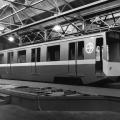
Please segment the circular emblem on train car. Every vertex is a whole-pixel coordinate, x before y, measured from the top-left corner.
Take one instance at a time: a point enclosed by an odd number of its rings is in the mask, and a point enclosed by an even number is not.
[[[93,52],[94,48],[94,44],[91,42],[90,42],[86,44],[86,49],[85,47],[86,53],[91,54]]]

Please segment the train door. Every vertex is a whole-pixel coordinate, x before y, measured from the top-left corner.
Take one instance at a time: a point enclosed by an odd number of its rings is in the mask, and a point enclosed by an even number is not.
[[[39,65],[38,67],[37,62],[40,62],[40,48],[34,48],[32,49],[31,50],[31,62],[33,63],[32,70],[33,73],[38,73],[39,69]]]
[[[72,64],[72,69],[70,66],[70,71],[71,71],[76,74],[74,75],[77,76],[78,74],[78,60],[84,60],[84,41],[80,41],[78,42],[69,43],[69,60],[74,60],[74,64]]]
[[[96,47],[95,56],[96,62],[95,67],[96,73],[102,73],[103,71],[103,38],[101,37],[102,38],[97,38],[96,41]]]

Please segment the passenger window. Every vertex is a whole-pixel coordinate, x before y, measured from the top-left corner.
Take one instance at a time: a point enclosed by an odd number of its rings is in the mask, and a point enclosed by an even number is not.
[[[75,60],[75,56],[76,54],[76,58],[80,60],[84,59],[84,41],[79,41],[81,42],[76,43],[76,46],[75,43],[70,43],[69,46],[69,60]],[[76,53],[75,52],[75,48],[77,48]]]
[[[4,62],[4,54],[0,54],[0,64],[3,64]]]
[[[8,63],[13,63],[14,62],[13,59],[13,52],[8,52],[7,64]]]
[[[108,49],[107,50],[107,54],[109,55],[107,55],[109,59],[107,59],[111,62],[120,62],[120,33],[119,32],[111,31],[112,32],[108,32],[106,33],[107,45]]]
[[[32,48],[31,55],[31,62],[40,62],[40,48],[34,48],[33,50]]]
[[[80,60],[84,59],[84,41],[80,41],[79,43],[78,41],[78,59]]]
[[[70,43],[69,46],[69,60],[74,60],[75,58],[75,43]]]
[[[59,61],[60,59],[60,45],[55,45],[57,46],[51,46],[47,48],[47,61]]]
[[[23,51],[18,51],[18,63],[25,63],[26,61],[26,50],[21,50]]]

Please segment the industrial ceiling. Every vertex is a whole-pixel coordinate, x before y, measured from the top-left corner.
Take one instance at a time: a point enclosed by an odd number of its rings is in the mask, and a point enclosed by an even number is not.
[[[82,6],[89,3],[97,1],[98,0],[1,0],[0,3],[1,8],[0,9],[0,27],[1,32],[10,31],[12,28],[12,30],[16,28],[24,26],[29,24],[49,17],[54,16],[58,14],[78,7],[78,6]]]
[[[28,43],[32,44],[33,42],[40,41],[38,42],[49,40],[53,40],[52,37],[58,37],[58,38],[66,36],[69,32],[69,34],[74,33],[79,33],[79,35],[85,33],[85,27],[91,30],[91,26],[93,28],[98,26],[102,27],[106,27],[108,30],[111,26],[115,26],[120,20],[119,19],[120,14],[119,16],[118,14],[120,6],[120,1],[118,0],[0,0],[0,7],[1,5],[0,12],[0,35],[2,39],[7,37],[12,34],[16,37],[19,44],[19,45],[23,43]],[[54,25],[58,25],[62,26],[60,32],[56,32],[52,29]],[[111,19],[112,17],[112,21],[109,26],[108,20],[108,18],[110,22]],[[105,17],[98,16],[102,14],[105,14]],[[93,19],[88,19],[91,18]],[[94,25],[92,24],[95,23]],[[89,28],[88,26],[89,23]]]

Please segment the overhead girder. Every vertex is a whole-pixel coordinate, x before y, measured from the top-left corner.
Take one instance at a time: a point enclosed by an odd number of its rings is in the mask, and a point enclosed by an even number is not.
[[[23,20],[27,20],[26,19],[22,19],[20,20],[19,17],[19,15],[17,14],[19,14],[24,11],[24,12],[28,9],[32,9],[30,8],[35,9],[36,9],[40,11],[42,11],[46,12],[44,11],[52,13],[53,15],[59,13],[57,12],[61,12],[57,2],[57,0],[53,0],[53,2],[52,4],[49,0],[49,3],[47,0],[38,0],[38,1],[31,4],[24,4],[20,2],[21,3],[14,1],[6,0],[4,0],[9,2],[11,7],[14,12],[13,13],[1,18],[0,21],[2,21],[6,19],[15,15],[18,15],[17,16],[19,20],[18,19],[18,23],[19,21],[22,23]],[[53,7],[51,8],[50,6],[48,10],[46,9],[44,8],[46,7],[40,7],[43,5],[41,5],[37,7],[38,4],[41,4],[45,1],[46,2],[47,1],[48,3],[46,4],[50,3],[50,5],[55,3],[54,7],[57,8],[57,11],[52,11]],[[22,7],[18,9],[15,9],[18,7],[15,6],[16,4],[19,5],[23,6]],[[59,4],[61,5],[63,5],[63,3],[61,4],[60,2],[61,0],[59,0]],[[3,10],[4,12],[1,13],[3,14],[5,11],[5,10]],[[29,14],[32,15],[32,13]],[[69,0],[72,1],[74,0]],[[37,13],[33,14],[34,15]],[[34,16],[29,16],[32,17]],[[62,0],[63,1],[65,0]],[[22,25],[23,27],[23,24]]]
[[[13,23],[15,27],[17,23],[18,25],[19,21],[21,23],[20,27],[23,26],[24,26],[23,19],[20,18],[22,17],[18,15],[22,12],[23,15],[23,12],[26,8],[27,10],[28,5],[25,5],[20,2],[20,3],[15,1],[13,2],[9,0],[4,0],[7,1],[11,4],[7,5],[10,6],[10,7],[12,11],[12,13],[8,15],[7,14],[4,18],[4,16],[2,17],[0,16],[1,17],[0,20],[1,21],[5,21],[3,20],[10,19],[12,16],[14,19],[14,16],[17,16],[18,20],[16,18],[16,22],[13,21],[12,25]],[[21,9],[17,9],[17,8],[13,3],[21,4],[22,5]],[[36,2],[35,2],[29,6],[33,6],[37,4],[38,4],[44,0],[40,0]],[[28,15],[26,14],[28,13],[24,13],[27,17],[28,18],[31,20],[31,18],[33,23],[34,20]],[[4,14],[4,12],[6,12],[4,9],[3,11],[5,11],[1,13],[3,14],[0,15]],[[10,23],[11,25],[11,22],[7,22]]]
[[[105,14],[107,17],[108,13],[107,13],[108,11],[110,15],[112,13],[112,17],[114,20],[114,24],[116,21],[116,15],[115,17],[113,11],[118,10],[120,6],[120,1],[118,0],[111,1],[109,0],[99,0],[99,1],[91,3],[87,5],[84,5],[84,6],[72,9],[72,5],[71,7],[69,6],[71,9],[71,10],[64,12],[60,13],[58,9],[58,14],[55,14],[55,15],[48,18],[43,19],[32,23],[27,25],[21,26],[15,29],[10,31],[3,34],[1,35],[10,35],[8,34],[16,32],[20,33],[20,31],[28,29],[28,31],[31,30],[27,28],[31,28],[33,30],[32,28],[36,28],[36,26],[39,26],[39,30],[41,25],[44,28],[48,27],[46,26],[51,26],[57,24],[57,23],[61,25],[61,30],[63,31],[57,32],[56,32],[52,30],[48,29],[49,30],[44,29],[44,30],[38,32],[41,38],[39,39],[46,41],[44,40],[50,39],[51,34],[56,33],[54,34],[58,34],[59,37],[65,37],[63,36],[67,34],[67,29],[72,26],[73,27],[77,30],[75,31],[81,35],[81,31],[82,33],[84,28],[85,32],[89,31],[89,30],[88,26],[93,24],[98,25],[98,22],[99,24],[99,25],[104,23],[104,24],[107,29],[111,27],[107,22],[108,18],[106,19],[101,18],[101,14]],[[37,37],[40,37],[36,33],[33,39],[34,40],[29,40],[31,44]],[[67,23],[68,21],[67,27],[66,27],[63,25],[60,24],[66,21]],[[97,17],[100,18],[97,22],[96,24],[96,19]],[[90,24],[88,25],[86,25],[88,20],[89,22],[90,20]],[[79,25],[83,27],[81,28],[77,27],[80,26]],[[29,38],[29,36],[26,36],[26,38]],[[82,24],[85,23],[86,21],[86,24]],[[74,20],[75,18],[75,22]],[[23,37],[25,37],[24,35]],[[91,17],[93,18],[90,18]]]
[[[39,21],[37,21],[33,23],[27,25],[21,26],[21,27],[11,31],[12,32],[10,32],[3,34],[3,35],[18,31],[26,28],[34,26],[40,24],[44,24],[45,23],[46,25],[46,22],[50,22],[49,23],[53,20],[56,20],[63,17],[64,16],[71,14],[72,14],[78,11],[82,11],[84,9],[89,9],[87,8],[92,7],[96,5],[103,4],[106,2],[110,1],[108,0],[99,0],[101,1],[94,2],[90,4],[80,7],[74,9],[61,13],[55,15],[48,18],[43,19]],[[22,10],[20,10],[18,11],[17,12],[12,14],[13,15],[19,12],[20,11]],[[4,19],[0,19],[1,20],[5,19],[5,18],[9,17],[7,16],[7,17],[2,18]],[[10,16],[12,15],[8,15]]]

